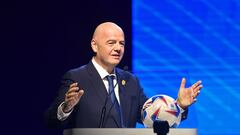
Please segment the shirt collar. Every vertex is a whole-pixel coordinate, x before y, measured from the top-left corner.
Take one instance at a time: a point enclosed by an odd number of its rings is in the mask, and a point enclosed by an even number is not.
[[[109,74],[103,67],[96,62],[94,58],[92,58],[92,62],[94,66],[99,74],[102,80],[103,79],[107,76],[110,75],[112,75],[116,77],[115,67],[114,70],[113,74]]]

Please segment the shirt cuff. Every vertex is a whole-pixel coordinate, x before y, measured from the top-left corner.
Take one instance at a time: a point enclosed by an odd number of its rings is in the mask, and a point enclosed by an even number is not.
[[[69,112],[67,113],[63,112],[62,105],[65,103],[63,102],[58,106],[57,115],[58,120],[63,121],[68,118],[71,113],[73,110],[73,109]]]
[[[177,103],[178,108],[179,106],[180,112],[181,114],[186,110],[182,109]]]

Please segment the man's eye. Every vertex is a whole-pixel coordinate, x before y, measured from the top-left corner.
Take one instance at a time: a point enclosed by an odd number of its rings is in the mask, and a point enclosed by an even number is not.
[[[125,46],[125,42],[121,42],[119,43],[123,46]]]
[[[114,45],[116,43],[114,42],[108,42],[109,45]]]

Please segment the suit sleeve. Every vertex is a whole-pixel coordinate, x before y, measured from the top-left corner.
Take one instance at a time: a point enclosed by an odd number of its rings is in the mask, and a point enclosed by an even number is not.
[[[136,79],[139,91],[139,96],[138,94],[139,100],[139,104],[137,116],[137,122],[143,124],[142,119],[142,115],[141,114],[142,108],[144,104],[147,100],[148,99],[144,92],[144,91],[137,77],[136,78]]]
[[[184,120],[187,119],[188,111],[188,107],[182,114],[181,122],[182,121]]]
[[[46,111],[44,115],[45,119],[45,122],[48,127],[55,127],[53,128],[63,127],[68,121],[67,119],[63,121],[58,120],[57,115],[58,108],[60,104],[64,101],[65,95],[65,94],[67,91],[69,87],[69,85],[75,82],[72,78],[71,72],[67,72],[62,78],[61,83],[57,97],[54,101]]]

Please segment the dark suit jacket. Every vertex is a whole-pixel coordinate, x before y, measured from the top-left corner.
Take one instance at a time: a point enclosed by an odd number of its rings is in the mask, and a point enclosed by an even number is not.
[[[91,61],[89,64],[83,66],[75,69],[71,70],[64,75],[62,80],[62,84],[60,88],[58,96],[54,102],[46,112],[46,121],[49,126],[69,128],[95,128],[99,127],[100,119],[103,106],[108,95],[107,91],[103,82],[100,76]],[[137,122],[142,123],[141,118],[141,110],[143,105],[147,99],[144,93],[142,88],[139,83],[138,79],[130,73],[126,71],[116,68],[116,72],[119,86],[119,92],[121,108],[122,109],[123,121],[125,127],[135,127]],[[57,118],[57,108],[64,100],[65,93],[67,92],[69,85],[74,82],[78,82],[79,86],[84,90],[84,94],[81,98],[79,102],[74,108],[73,112],[71,114],[67,119],[63,121],[59,121]],[[103,122],[103,127],[110,128],[116,128],[121,127],[119,120],[119,117],[114,109],[113,109],[111,100],[107,100],[105,118]],[[125,84],[121,82],[124,80]]]

